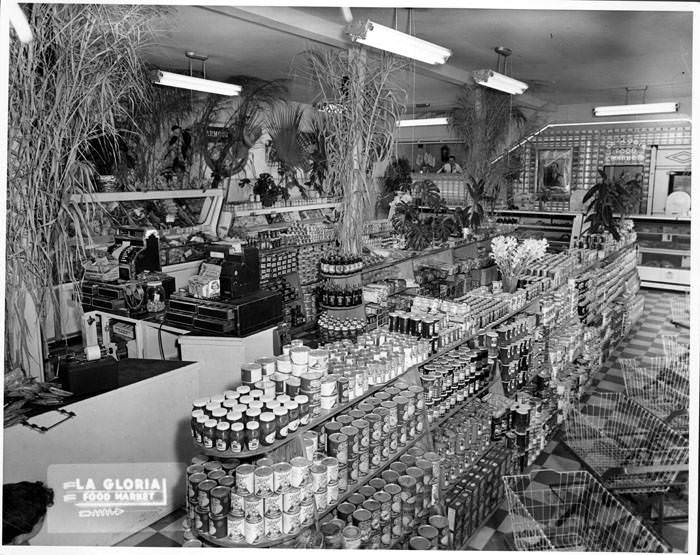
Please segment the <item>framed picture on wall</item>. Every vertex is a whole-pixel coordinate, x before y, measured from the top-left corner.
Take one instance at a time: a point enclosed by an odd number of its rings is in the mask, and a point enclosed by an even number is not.
[[[571,191],[572,187],[571,184],[573,153],[573,149],[570,148],[566,149],[537,149],[537,156],[536,160],[537,166],[537,188],[536,193],[538,201],[569,201]]]

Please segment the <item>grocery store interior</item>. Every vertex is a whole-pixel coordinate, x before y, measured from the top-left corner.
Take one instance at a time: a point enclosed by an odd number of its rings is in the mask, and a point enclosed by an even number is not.
[[[3,500],[3,545],[106,547],[186,547],[690,553],[697,551],[697,410],[688,401],[697,390],[698,351],[691,343],[691,234],[693,51],[693,3],[572,2],[552,10],[481,4],[469,7],[235,6],[230,5],[22,4],[10,0],[5,11],[9,19],[8,77]]]

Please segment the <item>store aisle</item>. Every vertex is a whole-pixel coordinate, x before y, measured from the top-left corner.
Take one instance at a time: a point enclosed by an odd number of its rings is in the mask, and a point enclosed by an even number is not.
[[[618,358],[631,358],[663,355],[662,335],[678,335],[681,341],[688,342],[688,330],[675,327],[671,322],[671,298],[678,294],[651,290],[642,290],[645,300],[644,311],[640,320],[616,349],[600,371],[592,376],[592,382],[589,387],[589,391],[612,392],[624,392],[624,381],[617,363]],[[481,529],[472,537],[466,548],[473,550],[512,550],[512,528],[505,501]],[[551,441],[536,461],[535,466],[561,471],[581,470],[581,466],[568,449],[557,441]],[[673,524],[664,526],[663,536],[677,552],[687,552],[688,524]]]
[[[617,347],[600,372],[594,375],[591,385],[591,390],[614,392],[624,391],[623,379],[616,362],[619,357],[632,357],[655,356],[663,354],[662,341],[661,337],[665,334],[677,334],[687,342],[688,330],[674,327],[670,320],[670,309],[673,293],[644,290],[645,308],[641,319],[633,328],[626,339]],[[117,546],[158,547],[172,547],[181,546],[184,541],[182,522],[185,516],[184,510],[180,509],[123,541]],[[471,539],[466,548],[473,550],[512,550],[511,526],[505,502]],[[536,466],[557,470],[579,470],[581,466],[568,449],[557,441],[552,441],[536,461]],[[687,524],[674,524],[665,526],[664,537],[678,552],[687,551]]]

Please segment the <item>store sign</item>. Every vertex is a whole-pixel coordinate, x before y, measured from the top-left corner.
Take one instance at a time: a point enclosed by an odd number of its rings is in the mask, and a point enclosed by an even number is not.
[[[131,532],[143,528],[143,522],[151,517],[157,518],[171,512],[173,504],[168,502],[182,479],[183,469],[182,464],[168,463],[125,463],[121,464],[65,464],[51,465],[48,470],[47,485],[54,490],[54,505],[47,514],[48,532],[53,533],[102,533]]]

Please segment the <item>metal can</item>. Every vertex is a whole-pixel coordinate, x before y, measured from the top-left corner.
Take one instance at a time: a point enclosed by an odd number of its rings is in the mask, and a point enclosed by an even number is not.
[[[244,496],[238,493],[232,489],[230,496],[230,503],[231,511],[239,511],[244,512]]]
[[[432,548],[430,541],[425,538],[421,536],[414,536],[409,539],[409,550],[431,550]]]
[[[415,524],[415,513],[416,509],[415,498],[408,500],[403,500],[402,505],[401,516],[402,526],[404,530],[410,530],[414,528]]]
[[[353,525],[349,525],[344,528],[342,532],[343,540],[343,544],[345,549],[360,549],[362,542],[361,532],[359,528]]]
[[[359,452],[358,457],[358,475],[360,479],[368,475],[370,466],[370,455],[368,450],[364,450]]]
[[[270,513],[277,512],[282,512],[283,508],[283,498],[282,494],[276,493],[271,493],[263,498],[264,502],[264,514],[266,515]]]
[[[209,513],[207,508],[197,507],[195,511],[194,527],[197,532],[204,534],[209,534]]]
[[[300,530],[301,522],[301,508],[290,512],[284,512],[282,520],[283,524],[283,533],[286,535],[291,535],[295,534]]]
[[[264,522],[265,536],[266,540],[273,540],[281,537],[283,525],[282,522],[282,511],[274,511],[276,512],[269,513],[265,515]]]
[[[274,473],[274,491],[279,493],[286,489],[292,485],[292,465],[286,462],[281,462],[273,465],[272,469]]]
[[[359,458],[355,458],[348,461],[347,470],[347,482],[348,486],[354,485],[358,482],[359,478]]]
[[[253,545],[261,542],[264,538],[264,520],[263,516],[248,516],[245,518],[244,529],[245,539],[246,543]]]
[[[312,492],[317,492],[321,489],[325,489],[328,481],[327,476],[327,471],[325,466],[319,464],[315,464],[311,466],[310,471],[312,487]]]
[[[379,414],[371,413],[366,415],[364,419],[369,423],[369,428],[370,444],[373,443],[380,442],[382,438],[383,426],[383,418]]]
[[[362,504],[362,508],[370,512],[371,516],[371,526],[373,530],[378,531],[380,530],[381,514],[381,504],[374,499],[368,499]]]
[[[208,461],[203,464],[205,473],[208,473],[215,470],[219,470],[223,468],[223,464],[219,461],[214,460],[212,461]]]
[[[337,508],[337,514],[339,519],[344,521],[347,524],[352,524],[352,515],[357,507],[353,504],[348,502],[344,502],[339,504]]]
[[[339,499],[339,493],[338,480],[334,481],[329,481],[327,487],[327,506],[332,506],[336,505]]]
[[[398,517],[401,513],[402,501],[401,497],[402,489],[398,484],[390,483],[384,488],[384,492],[391,496],[391,511],[392,519]]]
[[[438,549],[438,538],[439,534],[437,529],[431,525],[422,525],[418,527],[417,531],[419,535],[429,541],[431,546],[431,549],[436,550]]]
[[[327,444],[328,446],[328,455],[337,459],[342,464],[347,463],[348,457],[348,436],[342,433],[333,433],[328,436]]]
[[[439,515],[434,515],[429,518],[429,524],[435,528],[438,532],[438,549],[450,549],[451,545],[450,536],[449,521],[447,517]]]
[[[191,475],[188,479],[188,497],[193,498],[198,496],[198,488],[199,484],[207,479],[206,474],[202,472],[198,472]]]
[[[301,488],[291,486],[282,492],[282,507],[283,511],[288,512],[293,511],[301,505]]]
[[[258,517],[262,518],[264,515],[264,501],[262,497],[258,497],[254,495],[249,495],[244,498],[244,509],[246,517],[247,518],[251,516],[254,517]]]
[[[321,533],[323,534],[324,542],[324,549],[341,549],[343,540],[342,541],[341,528],[337,523],[329,522],[321,526]]]
[[[237,467],[235,471],[236,473],[236,483],[237,493],[244,496],[254,493],[255,489],[255,483],[254,474],[256,470],[254,466],[249,464],[245,464]]]
[[[371,525],[372,515],[368,510],[361,508],[353,512],[353,522],[360,532],[360,537],[363,543],[367,542],[370,537],[372,528]]]
[[[314,522],[315,516],[313,500],[310,498],[300,504],[300,515],[301,525],[305,526],[310,524]]]
[[[235,477],[229,475],[225,475],[216,482],[221,486],[227,487],[232,490],[235,490]]]
[[[352,426],[358,429],[358,442],[360,450],[365,450],[369,448],[370,440],[370,426],[368,421],[363,418],[353,420]]]
[[[341,433],[347,437],[347,458],[350,459],[356,456],[360,449],[359,440],[358,429],[351,425],[349,426],[345,426],[341,429]],[[337,454],[335,458],[338,458]]]
[[[275,491],[274,484],[274,477],[273,468],[266,466],[254,469],[254,494],[260,497],[267,496]]]
[[[220,470],[215,470],[208,473],[207,478],[207,479],[216,481],[218,483],[219,480],[225,476],[226,476],[226,472],[222,469],[218,469]]]
[[[373,499],[379,504],[380,512],[380,521],[385,523],[391,521],[391,506],[392,498],[390,494],[385,491],[378,491],[374,494]]]
[[[241,543],[245,542],[245,517],[243,511],[232,511],[227,516],[227,536],[232,542]]]
[[[296,457],[291,460],[291,479],[290,477],[291,486],[295,487],[299,487],[307,481],[311,477],[309,476],[311,463],[304,457]]]
[[[230,510],[230,488],[220,486],[212,488],[210,495],[210,513],[215,516],[222,515],[226,515]]]
[[[386,485],[393,484],[398,484],[398,479],[400,475],[396,472],[392,470],[386,470],[382,472],[381,478],[388,484]]]
[[[348,471],[346,465],[339,464],[338,473],[338,484],[339,492],[343,492],[347,491],[348,485]]]
[[[199,483],[198,490],[197,489],[198,507],[209,510],[210,502],[210,494],[213,489],[219,485],[213,480],[208,480],[208,479]]]
[[[227,537],[227,515],[225,514],[215,515],[210,515],[209,520],[209,534],[214,537],[219,539]]]
[[[326,469],[328,482],[334,481],[337,482],[338,480],[338,474],[339,462],[337,458],[333,457],[327,457],[323,459],[322,464]]]
[[[321,512],[325,511],[328,506],[328,497],[327,486],[317,490],[314,494],[314,498],[317,510]]]

